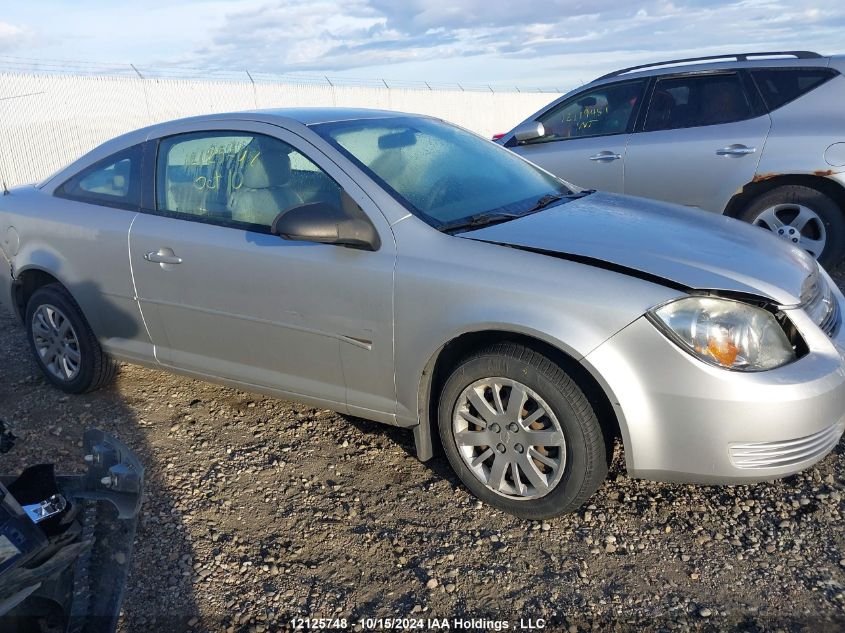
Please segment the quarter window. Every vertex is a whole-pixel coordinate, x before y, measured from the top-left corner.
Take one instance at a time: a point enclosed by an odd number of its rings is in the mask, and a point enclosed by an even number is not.
[[[55,195],[72,200],[99,205],[130,209],[137,209],[140,205],[140,170],[142,154],[142,147],[138,145],[113,155],[85,169],[64,183],[56,190]]]
[[[649,105],[644,127],[645,131],[667,130],[729,123],[751,118],[753,113],[739,76],[733,73],[712,75],[694,75],[662,79],[657,80]]]
[[[782,69],[763,69],[750,71],[765,101],[768,110],[774,110],[818,87],[833,77],[837,74],[835,70],[824,68],[786,68]]]
[[[545,128],[545,135],[530,143],[624,133],[628,130],[635,118],[645,85],[644,81],[629,82],[610,84],[578,95],[564,102],[538,118]]]
[[[204,132],[187,134],[161,139],[158,155],[156,202],[158,212],[186,219],[263,232],[267,232],[280,212],[301,204],[322,201],[341,206],[341,189],[333,179],[303,154],[281,140],[265,135],[236,132]]]

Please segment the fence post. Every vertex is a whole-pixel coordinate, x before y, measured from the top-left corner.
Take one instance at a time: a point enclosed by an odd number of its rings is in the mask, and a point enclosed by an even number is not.
[[[141,81],[141,86],[144,98],[147,114],[148,119],[147,124],[152,124],[153,123],[148,93],[147,88],[147,82],[144,76],[142,75],[134,64],[131,63],[129,64],[132,69],[137,75]]]
[[[252,88],[254,100],[254,106],[256,109],[259,107],[257,97],[256,85],[254,80],[248,69],[244,69],[252,85]]]

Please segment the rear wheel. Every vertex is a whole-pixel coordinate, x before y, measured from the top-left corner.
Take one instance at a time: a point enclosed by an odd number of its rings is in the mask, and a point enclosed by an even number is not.
[[[842,210],[834,200],[822,193],[809,187],[797,185],[778,186],[755,199],[739,214],[738,218],[771,231],[781,238],[813,255],[825,268],[834,266],[840,262],[845,252],[845,218]]]
[[[113,360],[104,352],[76,302],[60,284],[50,284],[35,291],[27,304],[26,319],[28,340],[37,363],[49,382],[67,393],[82,393],[95,390],[110,382],[116,374],[117,367]]]
[[[500,343],[475,353],[461,362],[448,377],[441,393],[438,415],[439,430],[446,455],[459,478],[479,499],[519,517],[541,519],[576,510],[595,492],[607,475],[608,457],[602,429],[589,402],[579,387],[563,369],[541,354],[518,344]]]

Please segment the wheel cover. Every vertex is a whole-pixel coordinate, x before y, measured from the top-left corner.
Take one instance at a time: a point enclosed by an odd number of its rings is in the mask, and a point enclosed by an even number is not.
[[[772,206],[759,213],[751,223],[770,230],[783,239],[805,250],[818,259],[824,250],[827,242],[827,237],[824,223],[819,215],[807,206],[795,203],[785,203]]]
[[[81,361],[81,354],[78,337],[70,321],[64,313],[55,306],[44,304],[39,307],[33,315],[31,329],[36,351],[43,364],[53,376],[65,382],[71,381],[77,377],[80,371]]]
[[[566,467],[566,442],[560,423],[551,408],[536,392],[518,381],[502,377],[492,377],[475,381],[460,394],[454,409],[452,427],[455,443],[463,461],[476,478],[496,494],[519,500],[535,499],[550,493],[560,481]]]

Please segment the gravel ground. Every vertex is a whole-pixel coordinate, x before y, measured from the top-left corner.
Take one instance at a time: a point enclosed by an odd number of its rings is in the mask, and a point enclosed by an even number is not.
[[[425,465],[414,459],[412,433],[288,402],[266,398],[137,367],[124,366],[114,386],[94,394],[69,398],[46,385],[29,356],[22,329],[9,317],[0,317],[0,415],[19,437],[16,448],[2,459],[2,472],[13,473],[26,463],[55,460],[63,471],[79,470],[82,430],[96,426],[118,435],[138,453],[147,466],[148,484],[121,624],[121,631],[272,631],[287,626],[291,617],[382,617],[507,619],[514,629],[522,618],[545,618],[548,631],[613,627],[617,630],[844,630],[845,621],[845,442],[811,470],[775,483],[723,488],[659,484],[628,479],[618,446],[608,483],[576,514],[545,522],[522,521],[478,503],[455,479],[442,456]]]

